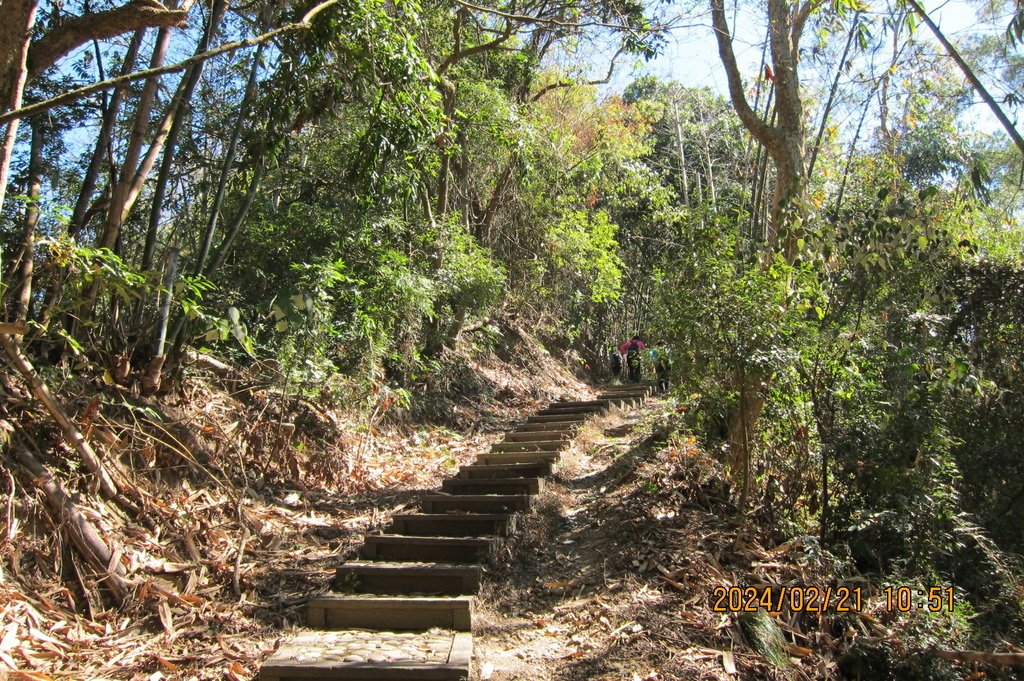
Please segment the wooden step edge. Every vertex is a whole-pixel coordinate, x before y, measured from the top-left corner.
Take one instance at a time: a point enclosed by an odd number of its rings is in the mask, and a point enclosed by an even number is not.
[[[436,562],[400,562],[355,560],[346,562],[336,567],[335,572],[341,571],[347,573],[355,571],[380,572],[396,572],[429,575],[466,574],[482,574],[482,569],[480,565]]]
[[[441,628],[459,631],[471,631],[475,597],[471,596],[429,597],[405,596],[382,596],[372,597],[335,594],[322,594],[311,599],[308,604],[307,623],[309,627],[319,629],[337,629],[354,628],[396,631]]]
[[[413,535],[391,534],[371,534],[366,536],[364,540],[368,543],[383,544],[420,544],[438,546],[469,546],[485,548],[492,544],[494,538],[482,537],[428,537]]]
[[[482,465],[492,465],[506,463],[532,463],[540,461],[550,462],[556,465],[560,458],[560,454],[556,452],[495,452],[478,455],[476,462]]]
[[[437,514],[408,512],[409,513],[393,514],[392,519],[418,519],[426,521],[431,520],[449,520],[457,522],[464,520],[467,522],[476,521],[508,522],[514,518],[514,514],[510,513],[485,513],[463,512],[435,513]]]
[[[392,594],[429,594],[464,595],[477,593],[482,579],[482,566],[477,563],[440,563],[377,561],[351,561],[337,567],[331,585],[333,591],[348,593]]]
[[[587,418],[596,415],[604,413],[608,410],[608,406],[600,406],[602,407],[556,408],[547,408],[537,411],[533,417],[558,416],[583,416]]]
[[[586,414],[554,414],[556,415],[535,414],[530,416],[526,419],[526,423],[531,424],[541,423],[550,424],[554,423],[578,426],[583,422],[591,418],[594,414],[588,413]]]
[[[398,661],[375,662],[366,660],[355,662],[346,661],[343,654],[329,652],[330,646],[321,654],[317,651],[331,645],[329,636],[344,632],[327,632],[303,631],[290,637],[277,652],[263,663],[259,676],[259,681],[297,681],[301,679],[316,679],[342,681],[467,681],[471,672],[472,646],[473,640],[471,632],[459,631],[451,632],[452,640],[443,649],[441,658],[430,662]]]
[[[470,506],[477,505],[492,506],[496,509],[490,512],[523,512],[530,509],[532,502],[532,495],[526,494],[450,494],[440,493],[420,496],[421,507],[425,513],[435,513],[434,506],[453,502]]]
[[[489,473],[502,474],[500,473],[513,474],[520,472],[535,472],[539,474],[522,477],[543,477],[551,474],[553,466],[550,462],[538,462],[536,463],[506,464],[473,464],[461,466],[457,474],[457,479],[468,480],[479,480],[504,479],[495,477],[472,477],[472,473],[484,474]]]
[[[586,421],[580,419],[579,421],[563,422],[521,422],[508,432],[510,434],[523,434],[541,432],[558,432],[570,438],[579,430]]]
[[[501,442],[506,443],[533,442],[558,442],[572,439],[572,434],[566,431],[538,431],[534,432],[510,432],[505,435]]]
[[[469,488],[476,487],[481,489],[507,487],[523,489],[525,494],[539,494],[543,489],[543,479],[538,477],[500,478],[466,478],[456,477],[443,481],[442,489],[446,492],[463,495],[457,491],[461,488]]]
[[[516,528],[515,513],[480,513],[449,512],[445,513],[409,513],[392,516],[392,523],[388,526],[389,533],[420,537],[453,537],[468,536],[501,537],[510,534]],[[476,525],[472,533],[466,531],[459,526],[468,527]],[[489,526],[485,531],[479,528],[480,524]]]
[[[568,446],[570,440],[560,440],[562,441],[544,442],[504,442],[493,445],[489,451],[496,452],[556,452]]]

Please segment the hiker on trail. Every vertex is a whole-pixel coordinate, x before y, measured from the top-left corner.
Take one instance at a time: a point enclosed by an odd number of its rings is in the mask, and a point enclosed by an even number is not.
[[[634,335],[630,340],[625,342],[619,346],[619,351],[626,355],[626,362],[629,374],[629,380],[634,383],[639,383],[641,379],[641,353],[644,349],[645,345],[639,335]]]
[[[667,347],[663,346],[659,348],[651,348],[650,353],[650,357],[651,363],[654,368],[657,379],[657,387],[659,391],[667,390],[669,383],[669,375],[671,368],[670,354]]]
[[[622,368],[622,356],[619,351],[614,345],[609,352],[609,360],[611,376],[617,378],[621,376]]]

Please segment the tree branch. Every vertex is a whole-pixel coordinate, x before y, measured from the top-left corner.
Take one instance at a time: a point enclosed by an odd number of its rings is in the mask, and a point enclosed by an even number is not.
[[[1008,666],[1024,666],[1024,653],[993,653],[974,651],[944,650],[934,649],[926,652],[933,657],[961,662],[970,662]]]
[[[456,4],[471,10],[488,14],[508,20],[526,24],[533,24],[553,26],[567,28],[585,28],[594,27],[621,30],[628,27],[622,25],[596,21],[584,22],[568,22],[553,18],[505,12],[494,8],[480,6],[464,0],[455,0]]]
[[[457,62],[461,60],[496,48],[508,40],[514,32],[514,25],[508,22],[505,30],[495,39],[486,43],[463,49],[459,49],[448,57],[436,70],[437,74],[441,75]]]
[[[18,460],[33,477],[33,483],[43,491],[48,501],[67,529],[73,544],[100,577],[119,603],[124,601],[132,586],[125,569],[118,559],[120,552],[116,546],[108,545],[102,534],[48,469],[25,447],[17,443],[12,445],[11,449]]]
[[[963,74],[986,103],[1023,155],[1024,153],[1024,139],[1010,120],[970,67],[921,6],[916,0],[908,0],[906,1],[928,26],[931,31],[943,46],[949,55],[959,67]]]
[[[93,93],[114,88],[128,83],[182,70],[195,63],[243,48],[253,47],[287,33],[311,28],[311,22],[318,14],[332,5],[336,4],[340,0],[326,0],[306,13],[301,21],[285,25],[255,37],[224,44],[214,49],[193,56],[175,64],[140,71],[86,86],[31,105],[20,108],[0,115],[0,124],[44,112],[75,101]]]
[[[726,71],[730,97],[740,119],[752,134],[765,146],[769,148],[774,147],[774,130],[757,115],[751,108],[744,93],[742,80],[732,46],[732,39],[724,8],[724,0],[710,0],[713,27],[718,44],[720,56]]]
[[[605,84],[609,82],[614,72],[617,60],[625,50],[624,46],[619,48],[611,60],[608,72],[604,78],[596,80],[583,81],[561,80],[547,85],[540,89],[530,100],[535,102],[552,90],[559,88],[575,86],[588,86]]]
[[[28,56],[29,78],[35,78],[65,55],[89,41],[107,39],[142,28],[155,27],[169,28],[181,25],[187,17],[191,3],[180,9],[168,9],[156,0],[134,0],[127,5],[104,11],[72,18],[67,20],[32,44]]]
[[[60,428],[69,445],[77,451],[88,470],[96,476],[101,490],[105,496],[112,498],[118,494],[118,488],[101,461],[78,428],[50,392],[46,384],[24,354],[14,337],[6,333],[0,333],[0,346],[6,354],[10,363],[21,375],[33,395],[44,407]]]
[[[820,4],[820,0],[809,0],[795,9],[791,22],[791,43],[795,50],[797,45],[798,47],[806,23],[812,13]]]

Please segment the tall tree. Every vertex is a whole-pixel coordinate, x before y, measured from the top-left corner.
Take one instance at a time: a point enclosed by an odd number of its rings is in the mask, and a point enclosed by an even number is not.
[[[807,183],[804,161],[805,130],[804,125],[804,110],[800,89],[799,66],[799,46],[803,31],[810,16],[820,3],[813,0],[791,6],[786,0],[768,0],[766,6],[772,73],[775,84],[775,122],[764,119],[753,110],[746,97],[744,84],[735,55],[731,31],[725,13],[724,0],[710,0],[713,26],[721,60],[725,68],[731,100],[742,123],[767,150],[775,165],[776,173],[772,207],[770,242],[775,247],[786,222],[785,209],[801,199]],[[782,247],[788,259],[795,258],[797,235],[791,232]]]

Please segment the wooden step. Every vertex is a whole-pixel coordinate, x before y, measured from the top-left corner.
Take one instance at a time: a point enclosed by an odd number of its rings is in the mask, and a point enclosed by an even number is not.
[[[543,481],[536,477],[528,478],[521,477],[517,478],[489,479],[466,479],[458,478],[448,479],[443,482],[442,488],[446,493],[457,494],[484,495],[491,494],[538,494],[543,488]]]
[[[557,441],[571,439],[572,435],[569,431],[536,431],[532,432],[510,432],[505,435],[503,442],[523,442],[546,441]]]
[[[562,408],[602,406],[607,408],[609,400],[601,398],[592,400],[576,401],[558,401],[552,402],[548,405],[548,409]]]
[[[644,398],[648,397],[651,389],[645,388],[640,389],[628,390],[605,392],[601,393],[602,399],[629,398]]]
[[[593,416],[592,412],[578,414],[534,415],[527,417],[526,424],[536,424],[540,423],[547,424],[568,424],[579,425]]]
[[[601,395],[611,394],[628,393],[637,393],[645,395],[651,395],[656,388],[652,385],[636,384],[629,384],[631,385],[613,386],[602,389]]]
[[[544,462],[555,463],[558,461],[560,455],[556,452],[490,452],[478,456],[476,463],[482,465],[494,465],[524,463],[540,463]]]
[[[574,415],[583,415],[587,417],[601,413],[608,409],[608,404],[602,405],[583,406],[573,407],[550,407],[540,410],[535,413],[536,416],[551,416]]]
[[[525,442],[504,442],[493,445],[490,451],[499,453],[504,452],[555,452],[559,451],[567,446],[568,441],[561,440],[555,441]]]
[[[335,631],[304,631],[287,638],[275,653],[263,663],[259,677],[260,681],[294,681],[315,679],[321,681],[468,681],[472,654],[472,634],[460,631],[432,630],[425,632],[381,632],[354,630]]]
[[[610,402],[615,406],[621,408],[635,406],[641,404],[644,400],[644,398],[639,396],[633,397],[616,397],[610,398]]]
[[[519,424],[508,434],[520,434],[536,432],[559,432],[568,435],[570,438],[579,428],[584,421],[573,421],[568,423],[548,422],[526,423]]]
[[[467,565],[440,563],[383,562],[349,562],[337,568],[333,585],[334,590],[350,593],[401,594],[441,594],[456,595],[473,594],[478,591],[482,571],[480,565]]]
[[[507,513],[494,514],[474,513],[435,513],[433,514],[400,514],[392,516],[392,522],[389,528],[390,533],[411,536],[475,537],[494,535],[506,535],[514,526],[514,515]]]
[[[398,562],[405,561],[429,561],[443,563],[477,563],[486,561],[489,557],[492,547],[492,540],[484,537],[429,537],[382,534],[367,536],[360,550],[361,557],[367,560]]]
[[[499,513],[522,512],[529,510],[532,498],[528,495],[459,495],[436,494],[421,496],[421,510],[425,513],[441,513],[458,512],[481,513]]]
[[[468,596],[446,597],[365,597],[335,594],[322,594],[311,599],[308,605],[307,623],[309,627],[319,629],[340,629],[351,628],[392,630],[423,630],[435,627],[460,631],[471,631],[473,597]]]
[[[544,477],[550,475],[553,471],[553,465],[548,462],[505,464],[481,465],[477,464],[460,467],[458,478],[473,480],[504,478],[519,478]]]

